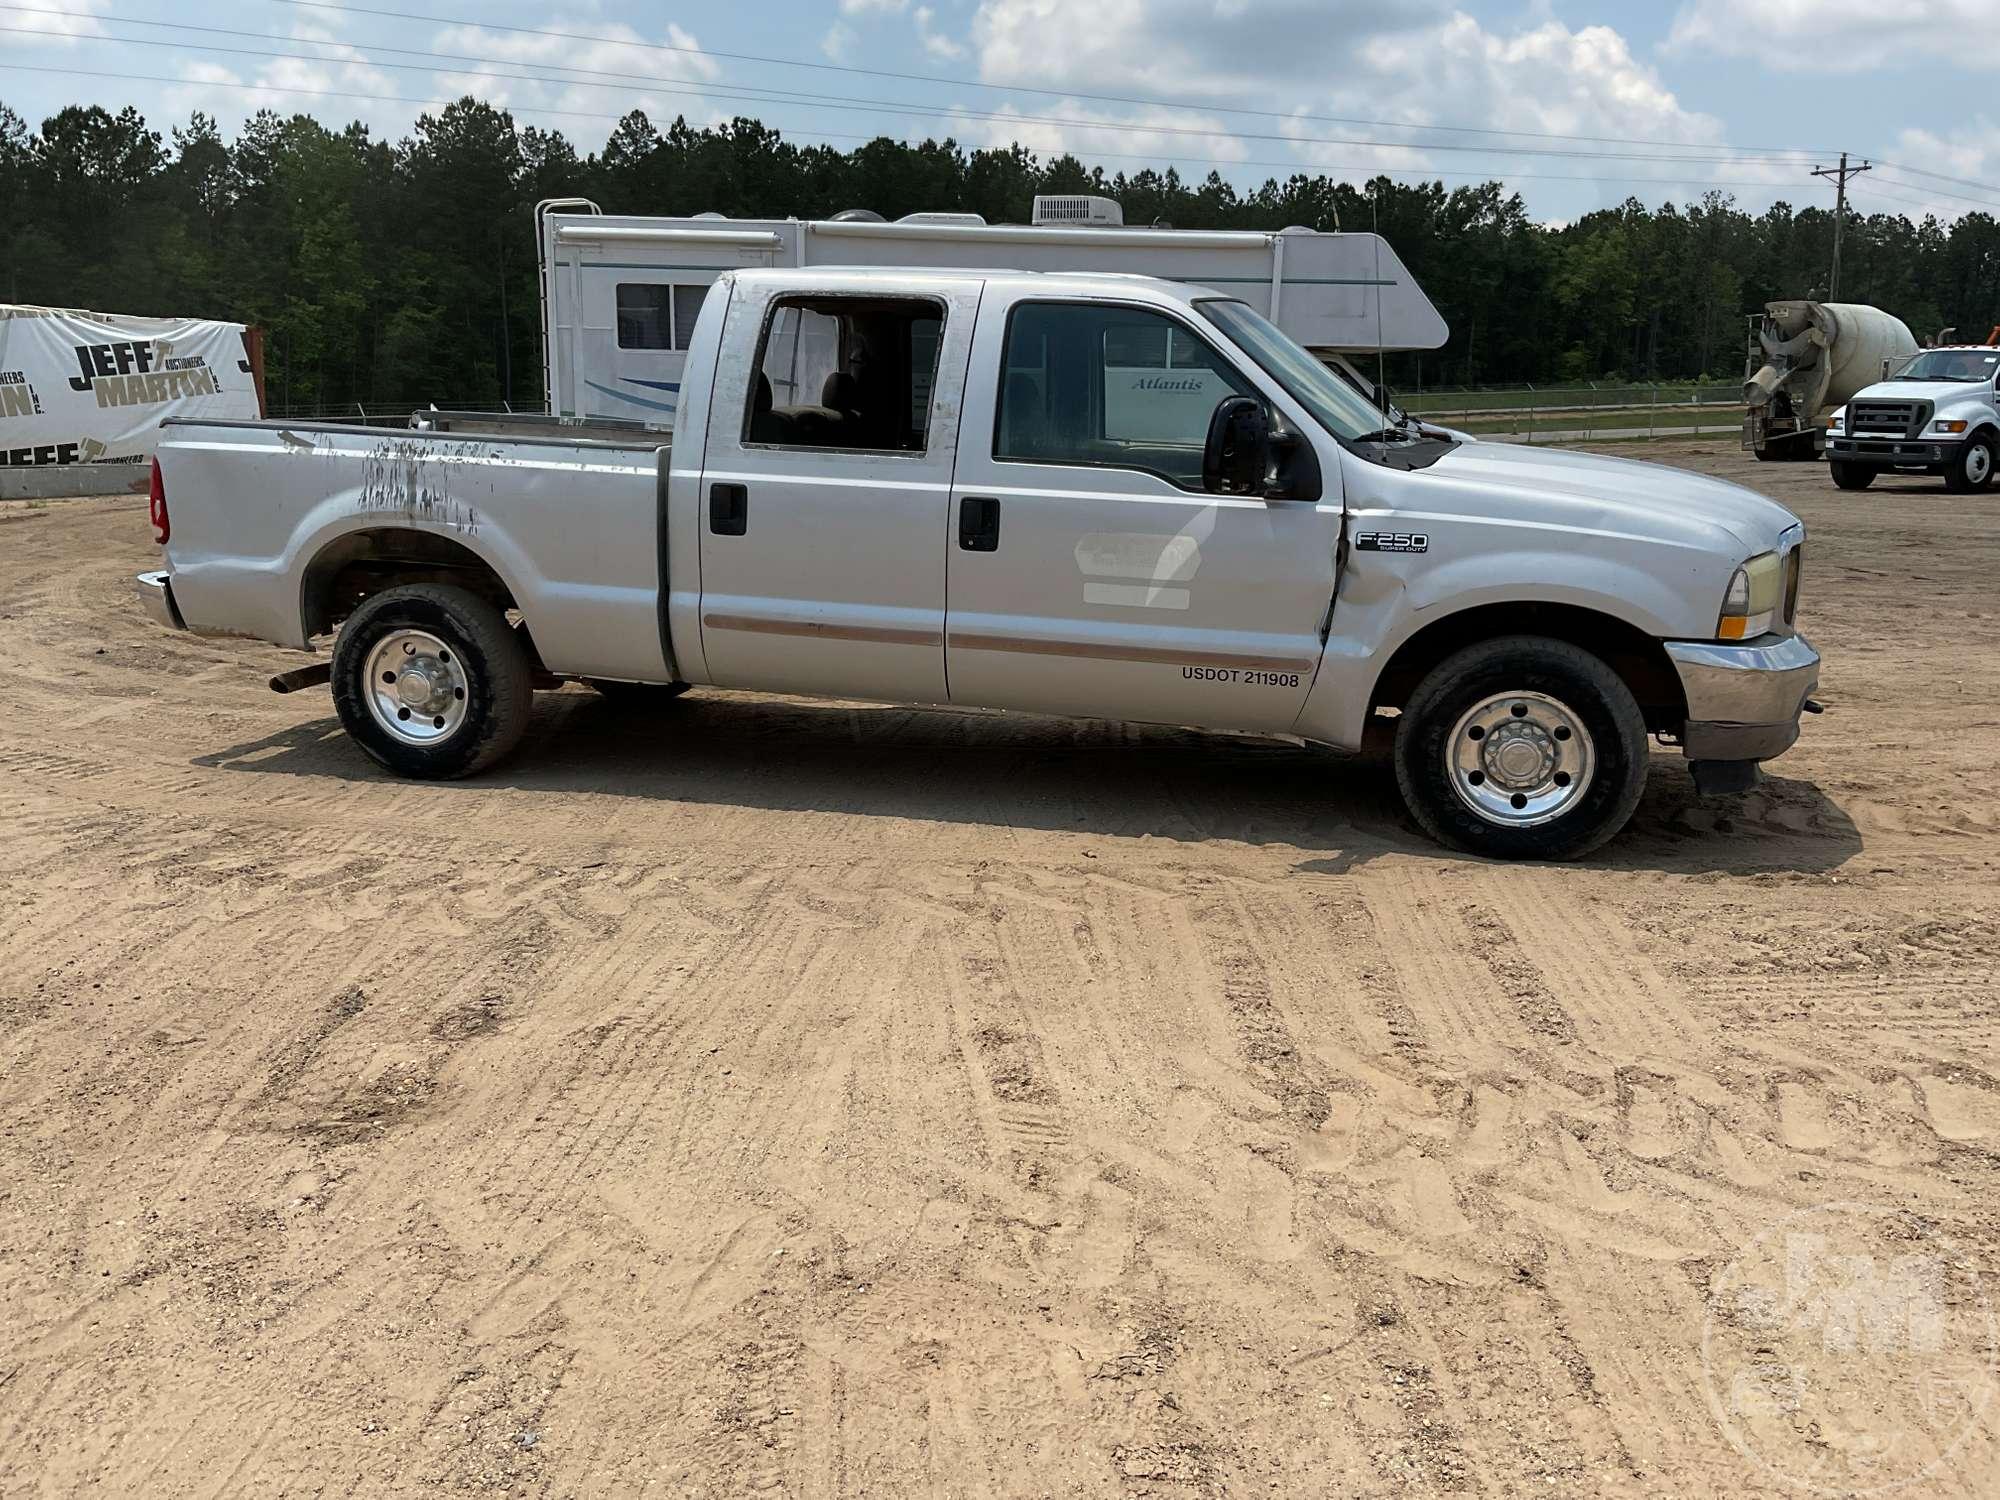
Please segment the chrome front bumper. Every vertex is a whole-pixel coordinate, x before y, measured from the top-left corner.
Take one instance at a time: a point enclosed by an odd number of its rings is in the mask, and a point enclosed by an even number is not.
[[[170,572],[157,571],[137,575],[136,583],[140,597],[148,615],[157,623],[167,628],[179,630],[187,629],[172,595]]]
[[[1679,676],[1687,703],[1687,720],[1682,733],[1683,752],[1692,761],[1755,761],[1774,757],[1790,747],[1797,738],[1799,717],[1818,680],[1820,657],[1804,637],[1796,634],[1757,643],[1667,642],[1664,647]]]

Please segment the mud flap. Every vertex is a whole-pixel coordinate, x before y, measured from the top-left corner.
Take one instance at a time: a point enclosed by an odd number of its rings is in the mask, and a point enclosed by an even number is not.
[[[1689,760],[1688,767],[1698,793],[1703,796],[1717,796],[1736,795],[1752,790],[1761,779],[1758,762],[1750,760]]]

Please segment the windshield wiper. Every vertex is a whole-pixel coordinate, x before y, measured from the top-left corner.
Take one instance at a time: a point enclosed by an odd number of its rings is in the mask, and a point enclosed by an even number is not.
[[[1371,443],[1386,444],[1416,441],[1418,436],[1401,427],[1385,427],[1376,431],[1358,436],[1349,440],[1358,443]]]

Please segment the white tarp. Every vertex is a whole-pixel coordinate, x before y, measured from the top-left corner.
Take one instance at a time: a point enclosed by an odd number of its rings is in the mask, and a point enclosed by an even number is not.
[[[255,419],[261,414],[241,324],[202,320],[131,317],[70,310],[0,305],[0,467],[41,467],[146,458],[156,449],[160,420],[169,416]]]

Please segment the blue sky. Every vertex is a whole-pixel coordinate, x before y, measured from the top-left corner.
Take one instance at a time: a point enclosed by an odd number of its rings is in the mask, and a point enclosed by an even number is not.
[[[790,0],[705,6],[600,0],[354,0],[221,0],[199,7],[159,0],[0,0],[0,99],[34,124],[64,103],[134,104],[162,131],[199,107],[232,128],[256,107],[299,110],[399,139],[428,102],[474,92],[595,150],[619,113],[640,106],[662,122],[681,112],[699,124],[753,113],[795,138],[849,147],[876,133],[1070,150],[1113,171],[1172,164],[1195,176],[1214,168],[1243,185],[1298,169],[1362,179],[1378,170],[1457,183],[1499,176],[1519,189],[1536,218],[1561,221],[1634,194],[1654,203],[1720,187],[1754,210],[1775,201],[1830,202],[1831,189],[1807,174],[1843,149],[1886,163],[1853,187],[1860,211],[2000,212],[2000,0],[1682,0],[1642,5],[1432,3],[1422,0]]]

